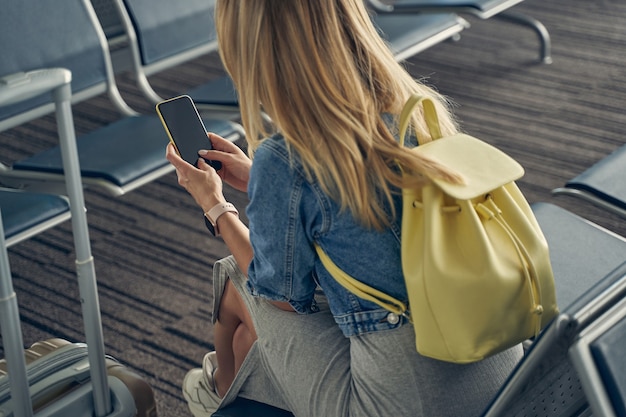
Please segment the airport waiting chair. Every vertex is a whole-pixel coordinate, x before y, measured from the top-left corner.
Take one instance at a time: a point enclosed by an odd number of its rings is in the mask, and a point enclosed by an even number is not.
[[[578,336],[569,352],[582,384],[583,389],[589,401],[591,410],[594,416],[617,417],[626,417],[626,411],[626,350],[626,296],[611,309],[601,316]]]
[[[391,13],[396,14],[421,12],[422,13],[449,13],[470,14],[484,20],[493,17],[497,17],[530,27],[537,34],[540,44],[540,60],[544,63],[548,64],[552,62],[551,51],[551,41],[549,33],[541,22],[527,15],[509,10],[509,9],[524,0],[367,0],[371,7],[379,13]]]
[[[411,15],[402,15],[380,14],[372,13],[372,19],[382,38],[386,40],[397,61],[401,62],[429,48],[449,39],[457,39],[461,31],[470,26],[467,22],[457,15],[450,13],[443,13],[428,15],[415,14]],[[230,109],[236,109],[238,105],[235,89],[230,79],[219,78],[206,84],[190,90],[189,94],[201,103],[206,103],[206,97],[211,98],[215,104],[218,104]]]
[[[116,86],[106,38],[91,4],[88,0],[60,0],[53,2],[42,2],[35,0],[4,0],[0,17],[0,49],[4,53],[0,65],[0,85],[15,86],[30,84],[39,69],[62,67],[72,72],[72,90],[71,101],[75,103],[107,93],[111,99],[112,107],[120,113],[121,119],[79,137],[77,143],[83,184],[100,186],[113,195],[121,195],[174,170],[165,158],[165,149],[168,138],[156,114],[139,115],[125,103]],[[60,147],[53,147],[0,168],[0,183],[15,188],[29,188],[34,191],[59,192],[63,190],[64,176]],[[49,96],[40,95],[21,103],[0,108],[0,132],[4,131],[52,112],[53,104]],[[230,121],[205,119],[207,129],[227,138],[239,138],[243,133],[241,126]]]
[[[151,75],[217,50],[216,32],[213,23],[213,13],[215,1],[199,0],[186,0],[182,3],[165,0],[109,0],[115,3],[123,26],[128,36],[133,68],[140,88],[149,101],[156,103],[164,99],[153,88],[148,79]],[[398,61],[401,61],[447,39],[457,36],[468,25],[466,21],[455,14],[447,13],[428,15],[415,14],[401,16],[374,14],[373,21],[380,28],[381,34],[389,43]],[[227,75],[212,80],[187,92],[194,100],[201,111],[233,117],[238,116],[238,98],[232,82]]]
[[[626,219],[626,143],[619,148],[593,165],[589,168],[574,178],[568,181],[563,187],[557,188],[551,192],[555,195],[567,195],[581,198],[586,201],[620,216]]]
[[[563,417],[586,416],[590,415],[590,398],[583,389],[581,381],[588,379],[588,370],[575,367],[567,354],[577,342],[578,338],[594,327],[594,323],[608,318],[608,320],[623,319],[624,300],[626,296],[626,263],[623,263],[604,277],[586,293],[582,295],[558,315],[536,340],[501,389],[499,393],[484,413],[482,417],[511,416],[538,416]],[[616,329],[623,333],[624,325]]]
[[[484,417],[509,416],[578,416],[589,415],[589,401],[583,390],[581,381],[585,376],[579,374],[568,357],[568,352],[581,332],[626,295],[626,239],[553,204],[541,202],[533,204],[532,208],[548,242],[555,279],[557,299],[561,312],[531,345],[527,353],[484,413]]]
[[[131,68],[135,75],[138,86],[146,98],[154,104],[168,97],[163,97],[155,91],[149,80],[150,76],[207,54],[217,51],[217,37],[214,25],[214,14],[215,0],[185,0],[181,2],[174,2],[167,0],[107,0],[115,6],[119,19],[127,37],[130,52]],[[233,118],[238,115],[238,101],[232,82],[228,76],[221,76],[203,85],[201,89],[187,92],[193,99],[200,110],[226,117]],[[105,0],[98,0],[101,4]]]

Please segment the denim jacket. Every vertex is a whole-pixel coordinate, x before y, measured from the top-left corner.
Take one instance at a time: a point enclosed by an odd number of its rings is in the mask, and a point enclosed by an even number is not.
[[[334,318],[345,336],[395,328],[405,323],[405,318],[392,314],[373,303],[359,298],[339,285],[323,266],[312,244],[317,242],[338,266],[353,277],[404,302],[408,300],[401,267],[400,250],[400,231],[402,207],[401,195],[395,195],[394,202],[397,215],[390,228],[383,231],[365,228],[356,221],[348,210],[340,211],[338,204],[322,191],[318,183],[307,180],[297,154],[288,150],[284,138],[278,135],[264,141],[256,151],[248,185],[249,204],[246,211],[250,225],[250,238],[254,253],[248,272],[248,287],[253,295],[276,301],[286,301],[300,314],[316,313],[317,309],[314,299],[316,288],[321,287],[328,300]]]

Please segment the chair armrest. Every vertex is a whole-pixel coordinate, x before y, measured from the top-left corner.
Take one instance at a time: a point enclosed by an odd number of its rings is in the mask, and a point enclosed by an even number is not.
[[[522,2],[524,0],[392,0],[367,0],[368,5],[377,12],[384,13],[439,13],[443,12],[456,13],[468,13],[476,16],[482,19],[487,19],[496,15]]]
[[[72,78],[70,70],[62,68],[52,68],[48,69],[42,69],[25,72],[20,72],[4,76],[0,78],[0,105],[6,106],[21,102],[45,93],[50,92],[59,87],[70,83]]]

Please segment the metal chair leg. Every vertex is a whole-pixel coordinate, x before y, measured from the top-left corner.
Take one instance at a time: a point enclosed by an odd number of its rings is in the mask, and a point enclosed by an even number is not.
[[[540,56],[541,62],[548,64],[552,64],[551,47],[551,41],[549,33],[544,25],[538,20],[524,14],[515,12],[506,11],[495,16],[532,28],[536,33],[540,42]]]

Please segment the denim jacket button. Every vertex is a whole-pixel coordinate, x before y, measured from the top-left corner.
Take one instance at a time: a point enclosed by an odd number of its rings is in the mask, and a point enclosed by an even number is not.
[[[389,313],[387,316],[387,322],[393,325],[397,324],[399,321],[399,317],[397,314],[393,313]]]

